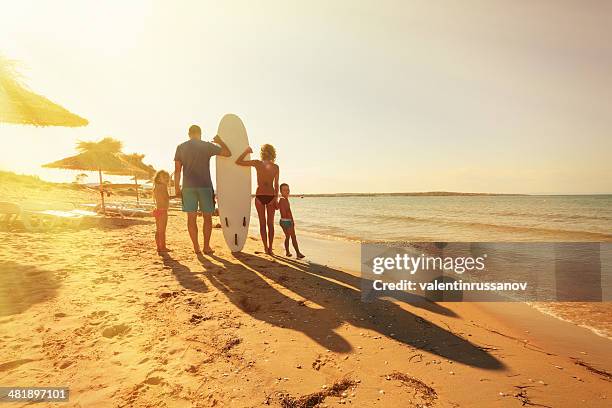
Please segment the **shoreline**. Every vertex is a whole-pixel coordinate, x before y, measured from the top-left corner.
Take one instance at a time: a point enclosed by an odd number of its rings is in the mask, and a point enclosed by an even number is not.
[[[489,312],[503,317],[516,326],[532,327],[532,331],[544,334],[547,332],[537,330],[538,325],[525,325],[524,321],[536,321],[548,326],[562,327],[550,323],[549,319],[565,323],[578,330],[585,330],[597,337],[612,342],[612,338],[600,329],[576,322],[558,315],[551,311],[546,309],[545,305],[537,305],[532,302],[470,302],[489,311]],[[315,248],[313,256],[308,255],[306,259],[322,266],[328,266],[344,270],[360,277],[360,242],[340,238],[330,239],[310,233],[299,236],[300,248]],[[582,336],[585,344],[583,348],[588,348],[589,336]],[[442,302],[447,308],[458,302]],[[506,313],[506,307],[510,307],[514,313]],[[567,330],[570,326],[565,326],[563,330]],[[302,242],[308,243],[305,247]],[[524,307],[515,305],[524,305]]]
[[[548,238],[545,240],[536,240],[543,236],[526,236],[522,238],[517,238],[509,240],[503,240],[503,242],[602,242],[600,243],[612,242],[612,234],[575,230],[562,230],[542,229],[518,226],[496,225],[488,225],[491,227],[497,227],[515,232],[529,232],[543,234]],[[340,234],[336,234],[324,233],[316,231],[316,228],[308,227],[303,228],[300,224],[301,229],[300,233],[316,239],[335,241],[345,241],[359,244],[363,242],[372,243],[401,242],[405,242],[404,240],[388,239],[365,240],[357,236],[348,236]],[[258,236],[257,217],[252,214],[249,233],[254,236]],[[413,238],[412,242],[432,242],[428,239],[417,240]],[[473,240],[466,240],[470,242],[498,242],[494,240],[485,241]],[[439,239],[435,241],[445,241],[446,240]],[[459,242],[461,241],[449,241],[447,242]]]

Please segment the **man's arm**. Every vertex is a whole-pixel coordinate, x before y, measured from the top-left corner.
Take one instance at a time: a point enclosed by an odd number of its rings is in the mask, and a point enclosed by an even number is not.
[[[213,141],[221,146],[221,151],[217,154],[220,156],[226,157],[230,157],[231,156],[231,152],[229,148],[221,138],[217,135],[216,135],[213,140]]]
[[[175,182],[175,195],[177,196],[181,196],[181,186],[180,184],[181,180],[182,166],[182,162],[177,160],[176,159],[175,163],[174,184]]]

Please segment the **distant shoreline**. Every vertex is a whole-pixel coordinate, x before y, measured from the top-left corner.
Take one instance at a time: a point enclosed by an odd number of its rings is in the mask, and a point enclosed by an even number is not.
[[[399,197],[416,197],[421,196],[425,197],[472,196],[504,196],[509,197],[542,196],[605,196],[612,195],[612,192],[608,193],[502,193],[462,192],[444,191],[431,191],[427,192],[387,192],[373,193],[355,192],[333,193],[293,193],[292,197]],[[65,182],[49,181],[41,178],[37,175],[32,175],[20,174],[10,171],[4,170],[0,170],[0,180],[5,182],[10,181],[30,184],[51,185],[61,185],[70,188],[80,185],[73,182]],[[133,183],[115,183],[115,187],[131,188]],[[143,180],[139,187],[144,190],[152,188],[147,183]],[[82,185],[91,186],[98,186],[98,183],[85,183]],[[108,183],[111,188],[113,183]],[[253,198],[256,195],[252,194]]]
[[[432,191],[430,192],[410,192],[388,193],[308,193],[306,194],[292,193],[292,197],[388,197],[413,197],[418,196],[429,197],[468,196],[488,196],[493,197],[497,196],[510,197],[535,197],[558,196],[610,196],[612,193],[535,193],[531,194],[519,193],[472,193],[456,192]]]
[[[293,194],[294,196],[307,197],[367,197],[390,196],[392,197],[397,196],[529,196],[530,194],[495,193],[471,193],[457,192],[435,191],[429,192],[409,192],[387,193],[322,193],[300,194]]]

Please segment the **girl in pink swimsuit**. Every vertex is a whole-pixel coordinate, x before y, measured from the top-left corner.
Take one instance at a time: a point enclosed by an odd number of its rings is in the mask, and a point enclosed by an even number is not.
[[[156,230],[155,239],[158,253],[164,253],[170,251],[166,246],[166,230],[168,219],[168,210],[170,198],[168,191],[168,184],[170,180],[170,176],[168,172],[160,169],[156,174],[154,178],[154,187],[153,194],[156,206],[155,210],[153,212],[156,222]]]

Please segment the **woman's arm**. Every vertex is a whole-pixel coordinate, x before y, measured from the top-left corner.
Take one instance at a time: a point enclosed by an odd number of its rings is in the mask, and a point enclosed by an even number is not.
[[[274,180],[275,197],[277,197],[278,199],[279,193],[279,174],[280,170],[278,166],[277,165],[277,169],[276,174]]]
[[[257,160],[244,160],[247,154],[249,154],[253,152],[250,146],[236,159],[236,164],[242,166],[255,166],[260,162]]]
[[[277,208],[278,210],[279,204],[279,171],[280,171],[278,166],[277,164],[276,174],[274,178],[274,187],[275,193],[274,200],[275,208]]]

